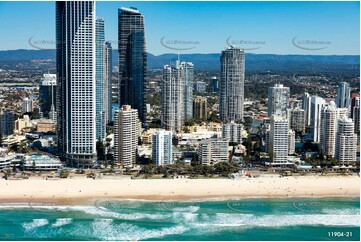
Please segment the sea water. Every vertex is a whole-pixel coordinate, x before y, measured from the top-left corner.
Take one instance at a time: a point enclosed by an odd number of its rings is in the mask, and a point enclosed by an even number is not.
[[[360,203],[359,197],[344,197],[342,198],[294,198],[272,199],[268,198],[220,199],[173,201],[156,201],[109,199],[101,199],[93,200],[81,205],[64,205],[34,202],[30,201],[25,203],[0,203],[0,240],[347,240],[360,241]]]

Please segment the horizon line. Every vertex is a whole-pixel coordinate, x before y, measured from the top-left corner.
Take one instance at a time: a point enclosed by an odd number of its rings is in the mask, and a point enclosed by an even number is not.
[[[245,52],[245,54],[260,55],[287,55],[306,56],[360,56],[360,54],[309,54],[311,53],[305,54],[291,54],[293,53],[288,54],[268,53],[255,53]],[[209,54],[221,54],[221,52],[217,52],[201,53],[186,53],[182,54],[178,53],[171,53],[171,52],[159,54],[154,54],[150,52],[146,52],[154,56],[158,56],[170,54],[179,55],[177,54],[184,55],[190,55],[201,54],[205,55]],[[22,50],[27,51],[56,51],[56,49],[10,49],[6,50],[0,50],[1,51],[18,51]],[[113,49],[111,50],[119,50],[117,49],[111,48]]]

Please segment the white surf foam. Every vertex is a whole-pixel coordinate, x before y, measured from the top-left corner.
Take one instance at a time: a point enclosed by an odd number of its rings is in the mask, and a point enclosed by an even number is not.
[[[176,226],[157,229],[145,229],[135,225],[127,224],[129,223],[114,224],[113,220],[101,219],[97,219],[92,223],[93,235],[95,237],[102,240],[141,240],[153,238],[160,238],[167,235],[178,234],[183,233],[189,229],[184,226],[180,225]]]
[[[22,225],[23,227],[26,231],[35,229],[35,228],[47,225],[48,223],[49,225],[49,221],[46,219],[33,219],[33,221],[28,223],[23,223]]]
[[[52,224],[52,227],[60,227],[64,225],[70,224],[71,223],[73,219],[71,218],[60,218],[58,219],[57,219],[55,223]]]

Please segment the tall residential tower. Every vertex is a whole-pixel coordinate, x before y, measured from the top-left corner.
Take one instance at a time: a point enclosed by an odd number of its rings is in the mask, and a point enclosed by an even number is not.
[[[146,43],[145,36],[144,15],[135,8],[120,8],[118,11],[118,43],[119,65],[119,106],[126,105],[131,105],[133,108],[138,110],[139,117],[143,123],[146,121],[146,108],[145,110],[146,102],[146,83],[147,61]]]
[[[94,1],[56,1],[56,66],[58,83],[57,90],[57,107],[58,119],[57,117],[58,146],[59,154],[62,160],[66,160],[68,165],[78,167],[91,167],[96,158],[96,106],[95,108],[96,100],[96,79],[95,74],[96,66],[95,55],[96,51],[95,40],[95,5]]]
[[[245,65],[244,50],[236,47],[231,47],[222,51],[221,58],[220,57],[221,65],[220,96],[220,103],[219,107],[220,111],[220,118],[224,121],[234,121],[243,120],[244,91]]]

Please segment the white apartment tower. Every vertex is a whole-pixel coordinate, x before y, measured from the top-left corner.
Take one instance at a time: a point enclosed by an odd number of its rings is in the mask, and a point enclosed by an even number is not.
[[[158,130],[153,134],[152,139],[152,157],[154,161],[155,161],[157,166],[162,166],[172,164],[172,132],[170,131],[162,130]]]
[[[242,142],[242,136],[243,126],[244,125],[235,123],[232,121],[231,123],[223,124],[222,127],[222,138],[227,140],[230,142],[241,144]]]
[[[285,87],[281,84],[275,84],[274,87],[269,87],[268,90],[268,116],[270,117],[273,115],[284,117],[287,117],[287,110],[289,106],[290,91],[289,87]]]
[[[57,79],[58,83],[57,88],[57,118],[58,148],[61,159],[67,161],[68,165],[78,167],[91,167],[94,163],[96,159],[96,114],[95,110],[96,98],[96,86],[95,78],[96,70],[95,66],[96,62],[95,53],[96,44],[95,37],[95,1],[56,1],[56,61]]]
[[[183,111],[183,87],[181,78],[181,74],[178,61],[176,66],[166,65],[163,68],[162,93],[161,124],[162,128],[175,132],[179,131],[183,124],[183,118],[182,120]]]
[[[347,116],[348,112],[348,108],[337,108],[335,102],[331,101],[328,105],[322,109],[321,113],[320,136],[320,146],[321,154],[330,157],[334,157],[335,153],[336,137],[337,127],[338,127],[337,123],[340,118],[344,116]]]
[[[345,117],[341,117],[338,121],[338,127],[337,131],[336,142],[335,159],[339,160],[342,166],[343,165],[349,165],[356,161],[357,136],[354,132],[354,124],[352,120],[353,119],[348,118],[344,116]]]
[[[271,118],[270,135],[269,139],[270,144],[269,151],[270,157],[272,161],[272,164],[279,165],[281,165],[287,163],[288,159],[288,131],[289,133],[288,121],[286,118],[279,116],[272,115]]]
[[[288,134],[288,154],[293,155],[295,152],[295,132],[293,130],[289,129]]]
[[[22,112],[25,113],[32,112],[33,110],[33,104],[32,100],[26,97],[26,98],[23,99],[22,104]]]
[[[125,167],[132,167],[135,163],[137,159],[138,142],[139,132],[139,127],[138,112],[136,109],[132,109],[130,105],[123,105],[121,108],[115,111],[114,124],[114,154],[115,162],[121,164]]]
[[[310,125],[311,115],[311,98],[310,94],[306,93],[304,93],[302,104],[302,108],[305,112],[305,126],[309,126]]]
[[[326,104],[326,102],[323,98],[316,96],[312,96],[311,101],[311,111],[310,126],[311,130],[310,131],[313,136],[313,141],[319,143],[320,141],[320,135],[321,115],[321,111]]]
[[[288,117],[290,128],[291,129],[297,132],[304,132],[305,130],[305,119],[306,121],[305,114],[305,110],[302,109],[298,107],[292,109],[288,109]]]

